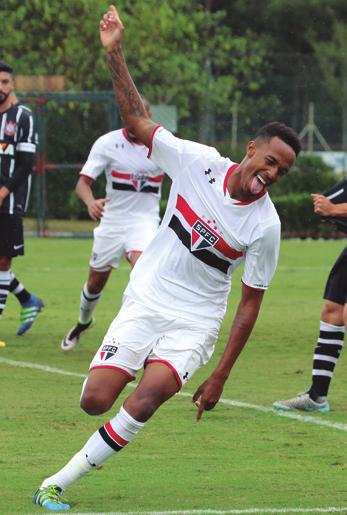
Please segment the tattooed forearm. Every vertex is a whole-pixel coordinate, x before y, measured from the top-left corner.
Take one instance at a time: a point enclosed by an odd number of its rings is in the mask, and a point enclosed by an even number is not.
[[[149,118],[144,108],[141,98],[131,77],[128,71],[121,48],[116,48],[107,53],[107,61],[111,74],[114,90],[116,95],[117,101],[122,118],[127,126],[130,122],[129,117],[134,117]]]

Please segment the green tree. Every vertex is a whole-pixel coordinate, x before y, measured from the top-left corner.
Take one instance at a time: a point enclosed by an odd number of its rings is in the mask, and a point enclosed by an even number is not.
[[[331,95],[341,108],[342,112],[342,145],[345,152],[347,152],[347,23],[339,21],[334,22],[331,38],[327,41],[311,41],[315,50],[317,60],[320,65],[326,87]]]
[[[240,104],[247,93],[259,89],[262,79],[261,68],[263,60],[262,48],[251,32],[241,36],[234,33],[226,23],[224,11],[210,12],[201,3],[182,0],[149,0],[144,1],[120,0],[117,4],[126,28],[125,51],[130,68],[138,87],[148,95],[152,102],[178,105],[180,119],[188,118],[204,108],[207,96],[214,112],[231,115],[231,107],[237,99]],[[111,83],[98,35],[98,22],[106,7],[103,0],[5,0],[3,7],[4,28],[1,51],[2,57],[14,63],[18,74],[64,74],[68,90],[111,90]],[[210,60],[210,70],[205,64]]]

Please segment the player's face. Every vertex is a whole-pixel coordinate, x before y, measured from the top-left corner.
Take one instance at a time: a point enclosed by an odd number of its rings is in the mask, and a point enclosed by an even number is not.
[[[4,104],[7,100],[11,92],[13,91],[14,87],[14,82],[11,74],[7,72],[1,71],[0,72],[0,105]]]
[[[274,137],[269,141],[261,139],[250,142],[247,147],[247,158],[244,172],[242,176],[241,183],[242,193],[247,196],[259,195],[264,189],[275,183],[282,177],[286,175],[293,164],[296,156],[294,150],[286,143],[278,137]]]

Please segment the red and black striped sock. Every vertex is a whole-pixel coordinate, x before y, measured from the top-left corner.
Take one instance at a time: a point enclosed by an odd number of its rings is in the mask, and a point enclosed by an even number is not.
[[[129,415],[123,407],[121,407],[117,415],[103,426],[94,434],[84,447],[89,462],[94,465],[98,466],[106,459],[113,454],[123,449],[137,434],[144,425],[144,423],[139,422]]]
[[[40,487],[54,485],[58,485],[63,491],[77,480],[95,467],[99,466],[108,458],[118,452],[133,439],[144,424],[137,421],[127,413],[122,406],[117,415],[92,435],[81,450],[60,470],[55,474],[45,479]]]

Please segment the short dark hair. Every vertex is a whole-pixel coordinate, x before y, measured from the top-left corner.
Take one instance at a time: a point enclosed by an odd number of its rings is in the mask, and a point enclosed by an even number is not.
[[[9,64],[2,60],[0,60],[0,71],[5,72],[12,74],[13,74],[13,69]]]
[[[301,144],[298,136],[294,130],[286,125],[279,122],[270,122],[258,130],[254,138],[262,138],[268,140],[272,139],[274,136],[279,138],[290,146],[291,146],[297,156],[301,150]]]

